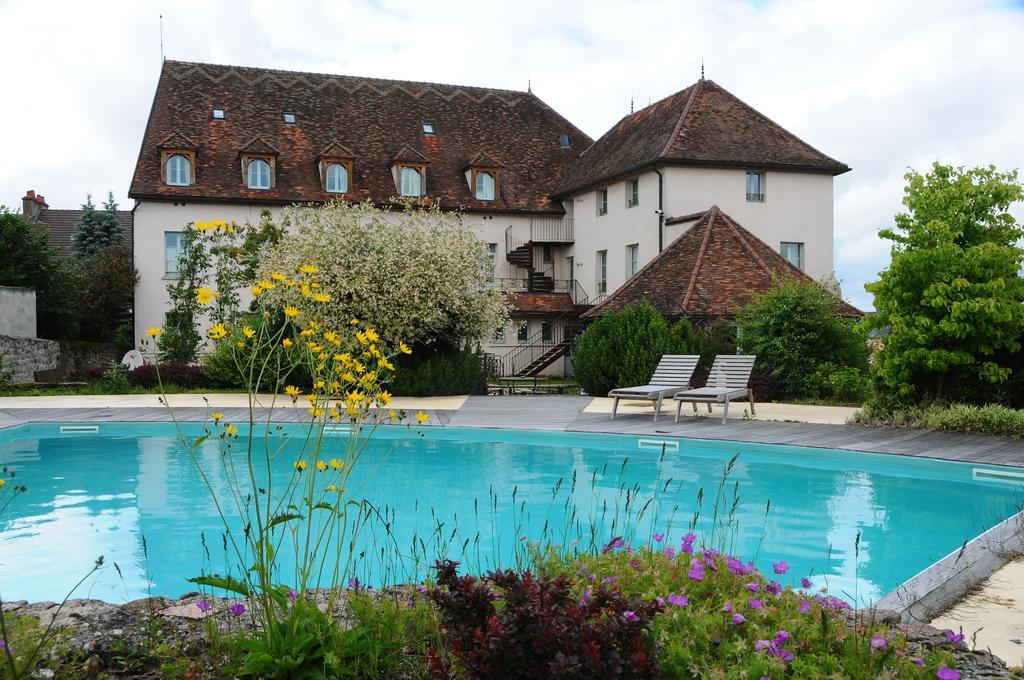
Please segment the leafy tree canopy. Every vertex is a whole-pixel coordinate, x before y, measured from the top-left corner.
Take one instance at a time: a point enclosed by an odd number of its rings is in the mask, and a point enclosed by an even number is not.
[[[880,230],[881,237],[893,242],[891,264],[865,289],[874,294],[877,313],[865,322],[869,329],[885,331],[873,362],[876,381],[887,397],[900,401],[921,401],[946,398],[951,386],[961,391],[965,385],[994,386],[1010,379],[1012,357],[1020,351],[1024,325],[1024,278],[1020,277],[1024,253],[1019,243],[1024,231],[1007,209],[1024,196],[1017,172],[1000,172],[993,166],[968,169],[935,163],[927,174],[909,171],[903,202],[907,210],[895,217],[895,227]]]

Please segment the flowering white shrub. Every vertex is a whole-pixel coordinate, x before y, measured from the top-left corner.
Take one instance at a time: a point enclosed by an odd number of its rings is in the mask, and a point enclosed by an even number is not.
[[[408,207],[405,212],[383,212],[367,204],[350,205],[339,202],[320,207],[296,206],[285,209],[284,222],[289,224],[289,233],[266,253],[259,267],[260,279],[272,283],[272,272],[293,271],[302,264],[314,264],[318,271],[317,287],[302,297],[308,317],[329,323],[355,317],[373,325],[387,341],[405,340],[424,344],[439,339],[481,341],[490,336],[508,317],[504,297],[490,285],[492,270],[486,244],[454,213]],[[261,293],[282,304],[289,296],[283,285],[274,285]]]

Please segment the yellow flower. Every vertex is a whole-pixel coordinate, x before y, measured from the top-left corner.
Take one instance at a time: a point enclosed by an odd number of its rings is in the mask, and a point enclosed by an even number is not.
[[[228,335],[228,328],[222,323],[217,323],[209,329],[208,333],[209,337],[215,340],[221,339]]]
[[[345,372],[341,377],[344,382],[355,382],[356,380],[355,376],[349,372]]]
[[[389,418],[392,420],[397,420],[399,415],[397,411],[396,410],[392,408],[393,409],[389,409]]]
[[[324,293],[317,293],[312,297],[316,302],[323,303],[329,302],[331,298],[330,294]]]
[[[276,287],[276,285],[266,280],[262,280],[257,283],[257,285],[264,290],[270,290]]]
[[[286,287],[292,287],[295,285],[295,281],[290,279],[285,279],[284,278],[283,283]]]
[[[281,281],[285,280],[285,274],[278,272],[272,272],[270,276],[271,280],[276,281]]]
[[[429,415],[423,412],[424,411],[419,411],[416,416],[416,420],[421,424],[427,422],[429,419]]]
[[[326,370],[326,364],[324,363],[318,363],[316,366],[316,371],[318,372],[322,372]]]
[[[328,466],[324,461],[317,461],[316,466],[317,470],[322,472],[326,470]]]
[[[308,265],[303,265],[299,267],[299,271],[306,274],[312,274],[317,272],[317,267],[313,265]]]
[[[298,308],[294,306],[286,306],[282,309],[284,313],[287,317],[292,318],[297,316],[299,312]]]
[[[285,393],[293,398],[293,402],[301,393],[299,388],[291,385],[285,386]]]
[[[341,469],[343,465],[341,460],[336,458],[330,459],[330,467],[336,470]]]
[[[248,326],[243,326],[243,333],[246,338],[252,339],[256,337],[256,331]]]
[[[363,364],[358,361],[354,361],[353,366],[357,373],[361,373],[365,372],[365,368]]]
[[[214,228],[215,226],[213,222],[195,222],[194,224],[197,230],[201,232],[204,232]]]
[[[300,336],[304,337],[308,337],[314,335],[314,331],[311,329],[302,329],[304,330],[300,331]]]
[[[229,224],[222,223],[224,231],[227,233],[233,233],[234,230],[236,225],[235,222],[233,222]]]
[[[323,416],[323,411],[320,409],[311,407],[307,411],[315,418],[319,418]]]
[[[236,346],[240,349],[244,349],[246,346],[245,342],[241,341],[236,342]]]
[[[356,338],[360,343],[364,345],[368,344],[368,339],[365,333],[361,331],[356,331]]]
[[[307,394],[305,397],[310,404],[315,404],[317,400],[317,396],[313,394]]]
[[[340,340],[337,334],[333,331],[328,331],[324,333],[324,339],[336,346],[340,345]]]
[[[196,290],[196,297],[199,304],[206,305],[213,301],[213,299],[220,294],[208,287],[201,287]]]
[[[388,370],[392,371],[396,370],[394,364],[382,357],[378,362],[378,367]]]
[[[147,331],[147,336],[155,338],[162,332],[162,327],[156,327],[150,326]]]
[[[0,488],[2,488],[6,483],[4,479],[0,479]]]
[[[238,429],[235,425],[227,424],[225,427],[225,433],[230,436],[234,436],[238,434]]]
[[[314,389],[322,389],[326,384],[324,380],[321,379],[316,381],[313,385]]]
[[[254,297],[258,297],[263,293],[263,289],[259,286],[257,285],[251,288],[251,292]]]
[[[223,414],[219,412],[216,412],[211,414],[215,422],[219,422],[223,417]]]
[[[307,462],[300,460],[294,463],[294,468],[301,472],[307,468]]]
[[[366,336],[369,342],[373,343],[379,340],[379,336],[377,332],[372,328],[366,329]]]
[[[334,485],[330,485],[325,489],[330,492],[335,492],[337,491],[337,487]]]
[[[353,326],[357,326],[360,322],[357,318],[352,318],[350,321],[350,325]]]
[[[400,342],[399,345],[399,352],[403,354],[411,354],[411,349],[404,342]]]
[[[290,338],[285,338],[282,342],[282,346],[287,349],[287,348],[291,348],[293,346],[293,342]]]
[[[387,405],[391,402],[392,396],[387,390],[379,392],[378,399],[382,405]]]

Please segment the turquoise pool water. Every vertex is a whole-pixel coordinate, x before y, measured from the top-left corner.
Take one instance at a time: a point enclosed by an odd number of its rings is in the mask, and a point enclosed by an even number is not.
[[[771,563],[785,558],[792,567],[787,580],[810,574],[815,583],[848,600],[876,598],[1016,511],[1023,496],[1020,483],[977,477],[972,465],[810,448],[672,439],[661,462],[660,440],[630,436],[436,428],[418,431],[396,426],[378,429],[355,476],[357,494],[394,513],[394,546],[407,547],[415,536],[443,535],[449,555],[478,568],[510,563],[525,542],[546,535],[568,542],[581,536],[563,533],[567,508],[574,506],[582,527],[596,522],[599,535],[610,534],[610,517],[627,489],[636,494],[634,509],[655,498],[633,533],[634,542],[649,540],[652,531],[668,533],[664,544],[677,546],[694,513],[699,489],[704,488],[703,514],[696,533],[708,533],[712,506],[727,460],[739,453],[727,485],[730,506],[734,485],[739,485],[731,551],[770,571]],[[58,600],[103,554],[106,566],[76,594],[117,602],[152,594],[173,596],[195,589],[187,581],[207,561],[215,571],[224,571],[220,520],[197,471],[170,424],[101,424],[98,432],[63,432],[57,424],[36,424],[0,431],[0,464],[9,466],[30,489],[0,517],[0,594],[5,599]],[[356,567],[360,581],[374,583],[384,578],[379,561],[364,555]],[[389,579],[413,576],[418,567],[407,559],[400,566],[389,556]],[[290,476],[294,452],[286,452],[273,464],[275,478]],[[371,553],[387,542],[366,531],[356,551]],[[217,462],[218,445],[207,441],[199,452],[204,461]],[[195,436],[201,425],[186,425],[186,433]],[[858,531],[862,534],[858,555],[853,548]]]

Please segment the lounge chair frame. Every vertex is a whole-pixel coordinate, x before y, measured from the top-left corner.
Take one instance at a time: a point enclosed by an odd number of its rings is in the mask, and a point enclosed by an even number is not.
[[[657,422],[660,413],[663,400],[690,386],[693,375],[700,357],[696,355],[663,355],[648,385],[614,389],[607,395],[614,399],[611,419],[615,419],[620,399],[654,401],[654,421]]]
[[[756,359],[756,355],[717,355],[713,363],[705,387],[678,392],[674,396],[676,403],[675,422],[679,422],[683,402],[690,402],[696,415],[698,403],[706,403],[710,414],[712,404],[718,403],[723,404],[722,424],[727,422],[729,405],[730,401],[745,398],[749,403],[751,416],[756,415],[753,389],[749,387],[750,376]]]

